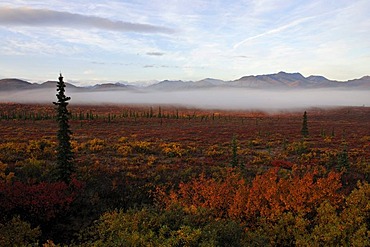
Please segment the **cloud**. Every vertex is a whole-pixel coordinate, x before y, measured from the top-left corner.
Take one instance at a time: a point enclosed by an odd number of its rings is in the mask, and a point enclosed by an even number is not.
[[[235,55],[237,56],[231,56],[234,58],[249,59],[252,58],[250,56],[240,55]]]
[[[160,65],[148,64],[149,65],[144,65],[143,68],[181,68],[178,66],[164,65]]]
[[[240,42],[236,43],[233,47],[233,49],[236,49],[243,44],[256,39],[263,37],[267,35],[279,33],[293,27],[301,24],[309,20],[316,18],[318,16],[311,16],[309,17],[301,18],[297,20],[295,20],[289,23],[284,25],[267,31],[251,37],[249,37],[245,39]]]
[[[161,56],[165,55],[165,53],[159,52],[147,52],[146,54],[150,56]]]
[[[116,21],[95,16],[84,15],[45,9],[19,8],[14,8],[0,7],[0,25],[32,26],[50,26],[73,27],[71,28],[80,27],[85,27],[121,32],[157,33],[174,33],[174,29],[155,25]]]

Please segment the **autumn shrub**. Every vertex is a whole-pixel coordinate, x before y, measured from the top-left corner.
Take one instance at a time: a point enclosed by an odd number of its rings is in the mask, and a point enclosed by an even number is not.
[[[158,232],[165,233],[164,229],[169,226],[164,225],[160,226],[162,222],[159,221],[158,212],[145,208],[141,210],[130,210],[126,213],[122,211],[105,212],[96,223],[93,228],[82,233],[80,238],[84,243],[89,242],[90,245],[101,246],[155,246],[160,236],[156,236]],[[165,237],[171,237],[169,235]]]
[[[144,141],[132,141],[134,142],[130,142],[130,145],[134,151],[138,153],[149,154],[153,152],[152,149],[152,144],[150,142]]]
[[[236,223],[244,229],[243,234],[239,235],[238,241],[247,246],[258,246],[258,244],[266,246],[314,246],[318,245],[327,246],[361,246],[361,243],[368,243],[370,231],[367,223],[370,218],[370,186],[366,183],[359,183],[357,188],[347,197],[340,192],[341,186],[341,174],[333,171],[325,171],[325,168],[302,171],[293,165],[291,172],[285,173],[284,177],[280,177],[280,170],[276,168],[271,169],[264,173],[255,177],[251,183],[246,181],[232,169],[228,170],[224,175],[217,177],[208,177],[203,174],[187,183],[180,183],[178,189],[173,189],[167,192],[159,188],[156,193],[157,205],[166,210],[171,210],[175,207],[179,207],[185,213],[194,217],[206,218],[210,221],[229,221],[228,225]],[[225,234],[230,231],[226,230],[214,235]]]
[[[31,181],[38,182],[49,179],[50,181],[51,175],[50,177],[50,172],[54,167],[50,165],[50,164],[43,160],[39,160],[35,158],[30,158],[23,161],[19,162],[16,163],[17,169],[17,179],[21,181]]]
[[[330,172],[325,176],[320,177],[316,171],[308,171],[302,176],[293,172],[288,178],[279,178],[278,169],[274,168],[261,175],[257,175],[251,184],[248,183],[231,169],[224,178],[208,178],[203,174],[197,178],[187,183],[180,183],[178,190],[172,190],[168,195],[158,193],[158,200],[165,207],[169,207],[174,204],[180,205],[189,211],[195,211],[200,208],[206,208],[212,211],[215,217],[237,219],[241,220],[254,219],[258,217],[264,217],[271,220],[278,218],[283,212],[292,212],[296,214],[306,214],[314,212],[316,207],[325,200],[329,201],[334,205],[338,205],[342,202],[343,196],[338,192],[341,187],[340,173]]]
[[[47,159],[51,160],[55,159],[56,152],[55,151],[56,147],[56,143],[49,140],[42,139],[40,140],[30,140],[27,146],[27,153],[31,158],[36,159]]]
[[[70,186],[63,182],[54,182],[50,183],[46,182],[28,184],[23,182],[17,181],[10,183],[0,182],[0,202],[1,214],[5,215],[20,214],[27,218],[36,222],[46,222],[53,218],[55,218],[58,214],[66,212],[71,204],[75,199],[81,188],[82,184],[78,181],[74,179]]]
[[[237,223],[229,220],[214,220],[198,215],[193,215],[185,212],[180,208],[174,207],[169,210],[162,210],[145,207],[141,209],[132,209],[126,212],[119,210],[104,213],[95,224],[95,225],[80,235],[81,244],[92,246],[195,246],[241,246],[241,240],[244,233],[243,227]]]
[[[214,157],[212,158],[223,156],[225,154],[225,150],[219,145],[215,144],[215,145],[208,146],[205,152],[205,155],[207,156]]]
[[[7,163],[15,162],[17,161],[24,160],[26,156],[26,144],[22,143],[10,142],[6,142],[8,143],[4,143],[0,144],[0,161]]]
[[[148,166],[152,166],[157,160],[156,156],[152,155],[149,155],[147,158],[147,162],[146,162]]]
[[[317,151],[318,156],[317,159],[318,164],[319,164],[326,167],[328,169],[330,169],[334,167],[336,163],[336,159],[337,153],[335,150],[329,149],[321,149]]]
[[[131,146],[127,144],[122,144],[118,146],[117,149],[117,153],[120,155],[125,156],[129,156],[133,151]]]
[[[156,153],[155,147],[151,142],[145,141],[137,141],[139,140],[130,141],[126,138],[124,136],[122,139],[121,137],[117,144],[114,145],[116,151],[119,155],[126,156],[137,154],[140,154],[147,155]]]
[[[211,221],[202,228],[202,232],[203,244],[202,246],[233,246],[237,247],[240,246],[244,246],[243,241],[245,233],[245,229],[244,229],[243,225],[238,222],[231,220],[225,219],[219,220]]]
[[[235,169],[229,169],[225,179],[208,178],[203,174],[187,183],[180,183],[178,190],[172,190],[168,195],[159,189],[157,192],[157,200],[162,207],[167,208],[171,207],[174,204],[183,206],[185,211],[195,213],[204,208],[210,210],[215,217],[225,218],[229,213],[229,209],[232,209],[232,201],[237,202],[239,198],[234,198],[238,195],[241,196],[242,192],[246,192],[244,189],[246,185],[244,179],[232,171]]]
[[[344,203],[339,206],[328,200],[324,200],[315,207],[315,214],[311,214],[309,218],[303,214],[290,212],[285,212],[278,218],[272,221],[264,217],[257,218],[257,227],[248,229],[247,234],[248,245],[253,245],[253,240],[259,240],[263,245],[280,246],[366,246],[370,245],[370,232],[368,222],[370,218],[370,188],[369,184],[359,182],[357,188],[353,190],[351,194],[346,197]]]
[[[307,228],[309,227],[310,221],[304,218],[300,215],[296,215],[291,212],[283,212],[277,220],[272,222],[264,217],[257,218],[256,226],[252,228],[248,228],[244,242],[248,246],[311,246],[309,245],[305,245],[298,241],[301,239],[306,239],[308,234]]]
[[[99,152],[104,150],[106,146],[106,142],[104,140],[96,138],[93,139],[88,141],[82,144],[82,149],[87,151],[90,152]]]
[[[117,210],[104,213],[94,225],[81,233],[79,240],[81,245],[88,246],[222,246],[347,246],[367,246],[369,242],[369,232],[366,224],[369,199],[368,184],[360,184],[358,189],[346,199],[347,203],[344,210],[340,211],[327,200],[323,200],[315,209],[315,214],[309,217],[304,214],[287,211],[280,214],[277,218],[271,219],[267,217],[256,217],[253,224],[225,218],[214,218],[213,212],[206,209],[198,209],[194,211],[186,211],[181,207],[173,205],[165,210],[159,208],[145,207],[141,209],[131,209],[127,211]]]
[[[331,136],[325,136],[323,140],[325,143],[331,143],[333,139],[333,137]]]
[[[14,216],[8,221],[4,223],[0,223],[0,246],[4,247],[21,246],[38,246],[38,239],[42,233],[38,227],[32,228],[28,222],[21,220],[19,216]]]
[[[172,142],[170,143],[164,143],[160,144],[161,149],[162,147],[162,152],[169,157],[182,157],[186,152],[186,150],[182,147],[180,143]]]
[[[15,172],[12,172],[8,171],[8,165],[0,161],[0,183],[10,183],[12,179],[13,179],[15,174],[13,173]]]
[[[251,147],[256,147],[254,148],[258,147],[261,147],[263,144],[264,143],[262,139],[260,138],[256,138],[251,140],[250,141],[249,143]]]
[[[259,165],[270,164],[272,159],[268,152],[253,152],[254,154],[252,159],[250,163],[250,164],[255,165]]]
[[[309,143],[306,141],[297,141],[290,144],[288,144],[287,149],[288,153],[291,154],[300,155],[309,151]]]
[[[277,167],[288,169],[292,169],[294,164],[291,162],[284,160],[275,160],[277,159],[273,160],[272,159],[271,164],[272,166]]]
[[[358,182],[356,188],[346,197],[344,210],[340,213],[341,223],[341,229],[344,234],[343,237],[342,243],[347,244],[351,246],[370,246],[370,184],[366,182]]]
[[[352,167],[366,178],[367,182],[370,182],[370,160],[365,157],[360,157],[362,158],[358,158],[352,165]]]
[[[79,152],[85,148],[85,143],[79,143],[79,142],[75,140],[71,140],[70,142],[72,150],[73,153],[78,154]]]

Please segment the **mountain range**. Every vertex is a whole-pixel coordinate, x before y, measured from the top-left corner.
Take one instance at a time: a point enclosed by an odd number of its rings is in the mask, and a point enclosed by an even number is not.
[[[236,80],[226,81],[216,79],[208,78],[198,81],[184,81],[178,80],[176,81],[164,80],[148,86],[142,87],[138,87],[122,83],[105,83],[92,86],[79,87],[66,82],[68,90],[75,91],[106,91],[129,90],[139,90],[172,91],[217,88],[242,88],[265,89],[302,89],[325,88],[341,88],[364,89],[370,89],[370,76],[365,76],[361,78],[345,81],[340,81],[330,80],[322,76],[312,76],[305,77],[299,73],[294,73],[278,72],[280,73],[252,76],[245,76]],[[40,84],[38,83],[32,83],[18,79],[0,79],[0,91],[15,91],[41,89],[47,89],[56,88],[56,81],[48,81]]]

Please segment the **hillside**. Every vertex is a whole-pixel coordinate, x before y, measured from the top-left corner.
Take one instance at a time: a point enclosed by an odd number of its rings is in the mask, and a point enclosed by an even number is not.
[[[0,91],[21,90],[25,90],[30,89],[34,86],[30,83],[19,79],[8,78],[10,79],[1,79],[0,82]]]

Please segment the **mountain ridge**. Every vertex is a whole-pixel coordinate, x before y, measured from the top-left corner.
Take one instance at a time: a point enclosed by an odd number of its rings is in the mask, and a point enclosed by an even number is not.
[[[349,88],[370,89],[370,76],[364,76],[360,78],[343,81],[330,80],[320,75],[312,75],[305,77],[301,74],[297,72],[291,73],[281,71],[274,74],[252,75],[244,76],[235,80],[227,81],[211,78],[206,78],[198,81],[164,80],[147,86],[141,87],[135,86],[131,84],[125,84],[120,82],[114,83],[103,83],[92,86],[77,86],[71,83],[66,83],[69,90],[76,91],[108,91],[131,90],[173,91],[198,89],[217,88],[243,88],[266,89],[298,89],[321,88]],[[27,81],[14,78],[8,78],[4,79],[0,79],[0,91],[15,91],[41,89],[48,89],[56,87],[56,81],[47,81],[40,84],[36,83],[31,83]]]

